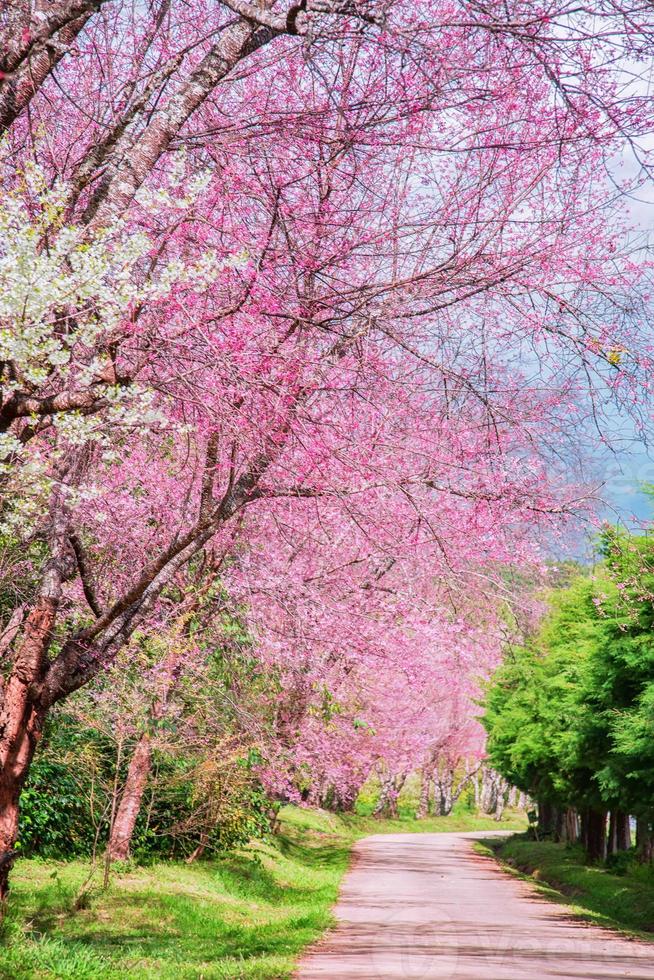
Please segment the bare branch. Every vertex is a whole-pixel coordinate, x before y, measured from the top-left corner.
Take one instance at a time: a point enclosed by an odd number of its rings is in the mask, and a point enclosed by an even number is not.
[[[69,536],[71,545],[73,549],[76,559],[84,594],[88,604],[98,620],[102,615],[102,611],[96,595],[85,554],[82,544],[78,536],[75,532],[71,532]]]

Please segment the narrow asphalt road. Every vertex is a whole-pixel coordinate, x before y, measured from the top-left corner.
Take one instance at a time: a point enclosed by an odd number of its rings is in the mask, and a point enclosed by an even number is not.
[[[419,835],[379,835],[363,840],[356,845],[353,866],[346,878],[336,910],[338,926],[303,959],[297,980],[367,978],[371,980],[540,980],[544,978],[582,978],[588,980],[629,977],[633,980],[654,980],[654,945],[632,941],[574,920],[564,907],[541,899],[530,884],[514,878],[501,871],[491,859],[474,854],[471,842],[484,834],[423,834]]]

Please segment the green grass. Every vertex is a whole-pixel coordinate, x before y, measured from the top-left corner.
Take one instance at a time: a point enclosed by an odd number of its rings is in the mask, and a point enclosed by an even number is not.
[[[528,819],[521,813],[507,813],[500,824],[494,818],[463,811],[457,812],[448,817],[431,817],[420,821],[416,820],[412,813],[403,813],[401,809],[399,819],[393,820],[381,820],[366,814],[341,814],[337,817],[340,823],[355,839],[372,834],[399,833],[456,832],[491,830],[505,830],[522,831],[526,829]]]
[[[88,863],[27,860],[18,863],[12,877],[12,889],[0,957],[1,980],[123,980],[127,976],[136,980],[214,980],[218,978],[282,978],[291,976],[299,954],[333,922],[331,913],[354,840],[371,833],[497,829],[495,821],[466,814],[417,822],[406,814],[398,821],[378,821],[367,815],[340,816],[288,807],[281,812],[281,832],[270,842],[258,842],[235,853],[192,865],[169,863],[129,868],[114,876],[106,893],[95,883],[82,909],[75,911],[75,900],[89,872]],[[514,818],[500,825],[506,829],[524,827],[524,820]]]
[[[579,917],[600,925],[637,935],[650,941],[654,939],[654,871],[648,866],[630,865],[625,875],[617,875],[603,866],[586,866],[582,848],[547,842],[537,842],[518,837],[499,843],[475,845],[478,851],[495,855],[510,868],[535,882],[540,892],[550,900],[565,903]]]

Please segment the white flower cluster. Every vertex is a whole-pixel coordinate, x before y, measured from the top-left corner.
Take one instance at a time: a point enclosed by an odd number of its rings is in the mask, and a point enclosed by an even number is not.
[[[2,379],[5,392],[28,386],[39,386],[53,379],[53,370],[62,381],[77,351],[85,351],[86,375],[93,375],[89,356],[99,339],[111,340],[136,306],[166,297],[179,284],[203,290],[217,280],[226,265],[242,264],[248,257],[241,254],[224,263],[210,250],[193,263],[173,259],[143,276],[144,260],[154,245],[146,233],[129,231],[122,220],[90,237],[85,230],[62,223],[67,190],[63,183],[48,189],[43,175],[34,165],[25,171],[25,189],[30,192],[29,203],[20,189],[7,192],[0,199],[0,361],[12,363],[11,377]],[[184,200],[176,200],[177,206],[188,206],[206,184],[207,175],[199,174]]]
[[[48,453],[21,442],[12,431],[0,436],[0,480],[5,501],[11,497],[16,504],[1,511],[0,528],[28,524],[47,496],[51,461],[58,448],[93,441],[101,445],[108,460],[111,456],[113,435],[134,427],[151,426],[165,421],[155,404],[154,394],[141,384],[119,385],[112,381],[106,346],[121,340],[129,329],[132,310],[163,299],[181,285],[202,291],[216,281],[226,265],[242,264],[248,257],[242,254],[226,262],[209,250],[196,261],[188,262],[175,258],[159,265],[150,262],[154,244],[146,233],[131,230],[122,220],[93,234],[64,222],[68,187],[60,183],[50,188],[43,172],[31,164],[21,173],[21,179],[0,195],[0,363],[5,364],[1,382],[3,402],[16,392],[34,398],[88,390],[103,403],[100,411],[87,414],[77,409],[53,415]],[[209,174],[202,173],[185,183],[183,191],[174,197],[175,208],[189,208],[208,184]],[[181,186],[185,162],[180,159],[178,175],[173,175],[171,187]],[[145,203],[153,210],[171,205],[167,199]]]
[[[42,189],[38,199],[39,210],[35,216],[29,215],[24,198],[17,192],[9,192],[0,199],[0,360],[12,363],[11,375],[3,379],[4,390],[38,387],[51,379],[55,370],[62,379],[77,347],[92,350],[100,335],[110,336],[125,318],[132,305],[145,299],[147,289],[137,283],[134,274],[135,266],[147,253],[152,244],[144,234],[129,234],[120,226],[85,240],[80,229],[62,226],[61,219],[65,194],[62,188]]]
[[[211,183],[213,172],[208,168],[188,174],[188,157],[185,149],[181,148],[174,154],[164,183],[160,184],[156,187],[146,184],[142,185],[137,192],[136,201],[151,215],[172,210],[185,211],[191,209]]]

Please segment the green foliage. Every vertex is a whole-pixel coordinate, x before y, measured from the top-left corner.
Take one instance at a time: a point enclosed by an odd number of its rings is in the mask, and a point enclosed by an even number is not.
[[[46,759],[41,760],[34,765],[27,785],[21,797],[20,838],[17,846],[29,854],[38,854],[45,857],[59,857],[89,854],[93,846],[93,828],[88,810],[87,800],[67,765]]]
[[[191,752],[167,752],[159,749],[155,752],[154,771],[136,825],[132,849],[133,858],[146,863],[160,858],[185,858],[199,846],[210,852],[230,849],[269,834],[271,805],[255,773],[256,754],[197,757]],[[26,855],[62,859],[91,855],[95,849],[102,851],[106,842],[116,763],[116,746],[106,734],[61,711],[51,716],[21,799],[19,850]],[[120,785],[125,778],[132,742],[126,744],[117,780]]]
[[[271,804],[254,772],[249,758],[225,759],[218,761],[209,757],[196,766],[192,758],[161,757],[157,761],[157,781],[139,815],[132,847],[133,857],[143,862],[165,857],[176,859],[188,856],[199,846],[209,852],[224,851],[243,845],[252,840],[266,837],[270,831]]]
[[[85,728],[68,715],[61,712],[52,715],[46,726],[39,751],[31,768],[29,778],[21,797],[19,849],[26,854],[53,858],[64,858],[91,854],[98,832],[100,841],[104,839],[102,832],[103,817],[107,809],[107,785],[113,766],[112,745],[92,729]]]
[[[624,876],[636,866],[637,860],[637,856],[635,848],[631,848],[628,850],[622,851],[618,851],[609,855],[605,863],[608,870],[613,874],[619,876]]]
[[[550,614],[531,643],[509,653],[504,664],[498,671],[488,692],[484,721],[489,734],[488,750],[491,762],[511,783],[536,797],[560,804],[571,801],[591,803],[598,794],[589,760],[589,744],[582,744],[587,731],[588,713],[584,697],[589,661],[600,639],[603,627],[593,604],[593,582],[580,576],[566,589],[553,593],[550,598]]]
[[[489,734],[488,748],[492,764],[511,782],[537,798],[560,805],[618,808],[634,813],[649,812],[654,794],[654,541],[608,528],[602,536],[603,564],[592,576],[579,574],[549,595],[549,612],[539,630],[523,647],[510,651],[488,688],[483,721]]]
[[[61,858],[90,855],[95,848],[102,852],[107,839],[114,792],[123,787],[133,750],[144,733],[151,739],[153,763],[130,850],[133,857],[142,863],[164,858],[184,858],[199,848],[208,853],[230,849],[269,834],[271,805],[257,775],[257,767],[264,762],[242,720],[256,716],[259,733],[268,724],[268,678],[252,659],[251,641],[237,615],[225,612],[225,596],[218,581],[214,581],[200,609],[158,633],[137,633],[112,670],[100,675],[92,686],[83,689],[50,716],[23,795],[20,825],[20,846],[25,854]]]

